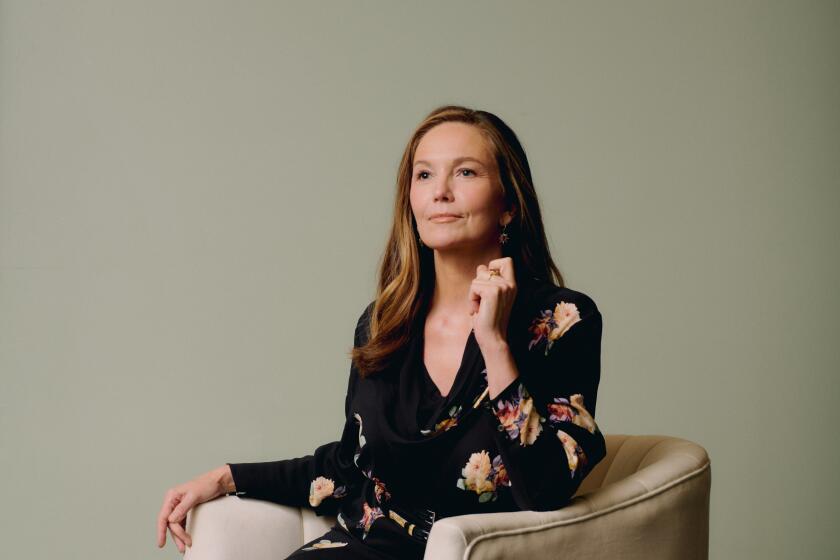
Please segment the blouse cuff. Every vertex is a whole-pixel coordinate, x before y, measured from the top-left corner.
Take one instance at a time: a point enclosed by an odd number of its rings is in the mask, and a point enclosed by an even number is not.
[[[273,471],[276,465],[271,465],[269,461],[265,463],[226,463],[230,468],[233,481],[236,491],[224,494],[227,495],[246,496],[249,494],[259,494],[261,486],[268,480],[272,479]]]
[[[517,376],[514,380],[509,383],[495,398],[489,398],[488,401],[494,412],[498,411],[498,403],[502,401],[508,401],[512,399],[514,395],[518,395],[520,391],[519,388],[524,386],[521,380],[521,376]]]
[[[488,400],[487,408],[491,411],[496,420],[497,431],[506,433],[507,440],[520,446],[529,446],[533,444],[542,430],[543,418],[534,407],[533,399],[520,376],[494,398]]]

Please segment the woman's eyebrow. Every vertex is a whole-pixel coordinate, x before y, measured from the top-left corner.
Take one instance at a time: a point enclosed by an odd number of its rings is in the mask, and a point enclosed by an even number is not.
[[[466,156],[462,156],[453,160],[453,165],[457,165],[463,162],[468,161],[472,161],[477,163],[483,166],[485,165],[482,161],[473,157]],[[421,164],[424,164],[431,167],[431,164],[424,160],[419,160],[414,163],[414,167]]]

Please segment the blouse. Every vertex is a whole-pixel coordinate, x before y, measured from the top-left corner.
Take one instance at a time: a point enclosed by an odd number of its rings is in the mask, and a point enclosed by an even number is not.
[[[372,530],[393,533],[396,527],[411,537],[425,540],[435,519],[462,514],[522,510],[555,510],[567,504],[587,474],[606,456],[605,439],[594,419],[600,375],[602,317],[594,301],[587,294],[535,278],[519,283],[508,326],[508,342],[519,376],[494,398],[485,395],[478,406],[473,405],[487,387],[487,370],[473,331],[469,334],[453,384],[446,397],[439,393],[423,362],[424,318],[419,321],[393,365],[364,379],[351,364],[345,400],[345,421],[340,439],[318,446],[312,454],[297,458],[255,463],[229,463],[238,496],[311,509],[318,515],[336,516],[340,527],[363,541]],[[360,346],[367,340],[373,302],[369,303],[357,320],[353,345]]]

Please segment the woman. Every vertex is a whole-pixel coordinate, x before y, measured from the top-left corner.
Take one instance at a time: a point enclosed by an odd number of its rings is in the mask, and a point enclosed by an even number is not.
[[[158,544],[163,547],[167,525],[180,551],[191,541],[184,529],[187,510],[224,493],[313,509],[317,514],[337,516],[332,530],[299,548],[289,558],[421,558],[434,520],[467,513],[559,509],[567,503],[589,471],[605,456],[605,440],[594,419],[600,374],[601,314],[591,297],[567,287],[549,252],[527,158],[514,132],[493,113],[446,105],[430,113],[412,135],[399,166],[393,227],[380,269],[377,294],[357,319],[345,407],[346,420],[341,439],[318,447],[311,456],[260,463],[230,463],[168,491],[158,520]]]

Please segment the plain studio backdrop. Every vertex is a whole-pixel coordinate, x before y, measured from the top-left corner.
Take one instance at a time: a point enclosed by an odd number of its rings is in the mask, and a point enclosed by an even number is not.
[[[519,134],[529,157],[553,253],[570,286],[592,296],[604,314],[603,358],[597,420],[605,433],[662,434],[687,438],[707,448],[712,461],[711,558],[837,558],[838,554],[838,418],[840,224],[840,4],[814,1],[461,2],[21,1],[0,2],[0,472],[0,556],[7,558],[151,559],[179,557],[169,536],[166,550],[156,549],[156,518],[165,490],[226,462],[295,458],[339,437],[355,320],[374,294],[375,273],[391,219],[397,163],[413,127],[434,107],[453,102],[498,113]]]

